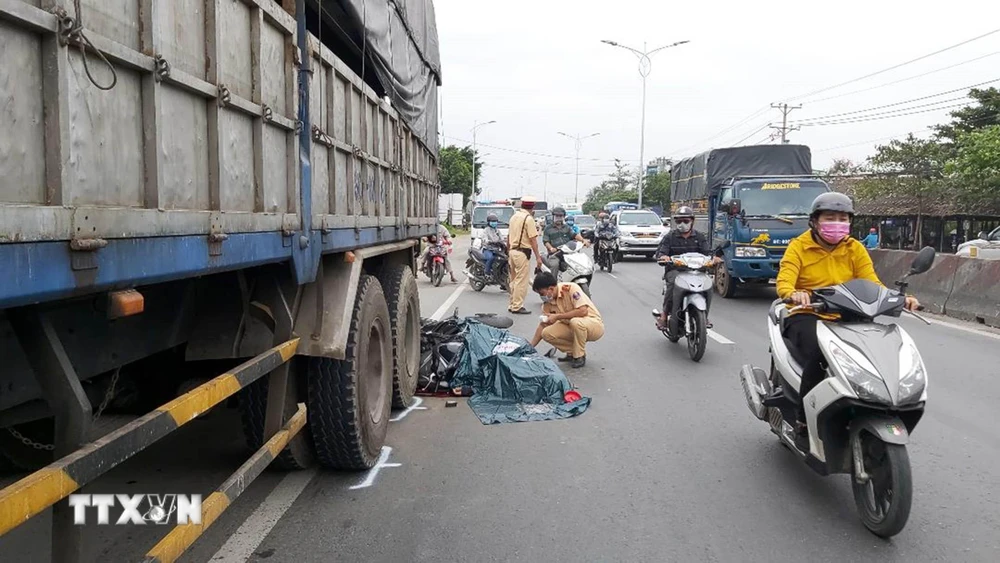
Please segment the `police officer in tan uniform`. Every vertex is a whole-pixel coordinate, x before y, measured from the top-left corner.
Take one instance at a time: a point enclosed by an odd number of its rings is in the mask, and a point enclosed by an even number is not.
[[[532,214],[535,206],[535,199],[526,195],[521,202],[521,207],[514,215],[509,222],[508,245],[509,249],[510,293],[509,312],[516,314],[531,314],[524,306],[524,300],[528,291],[531,256],[535,257],[538,268],[542,267],[543,262],[538,249],[538,229]]]
[[[569,282],[559,283],[551,272],[542,272],[535,276],[533,288],[541,297],[544,303],[542,316],[531,343],[535,347],[543,340],[567,355],[559,361],[570,361],[573,368],[583,367],[586,363],[586,342],[599,340],[604,334],[604,325],[599,311],[579,285]]]

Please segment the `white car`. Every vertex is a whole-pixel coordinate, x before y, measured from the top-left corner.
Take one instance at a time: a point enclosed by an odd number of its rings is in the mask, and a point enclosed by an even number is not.
[[[498,230],[503,238],[506,239],[508,235],[509,222],[516,211],[513,206],[505,205],[479,205],[473,208],[470,234],[473,241],[473,247],[478,248],[480,244],[476,241],[481,238],[482,232],[486,227],[486,221],[489,214],[493,214],[497,215],[499,225]]]
[[[958,248],[956,255],[960,256],[976,258],[1000,260],[1000,226],[987,235],[980,233],[980,238],[963,243]]]
[[[620,210],[612,213],[611,220],[618,228],[621,234],[619,243],[622,255],[634,254],[646,256],[651,259],[654,255],[663,236],[669,232],[668,228],[664,226],[660,217],[654,212],[647,210]]]

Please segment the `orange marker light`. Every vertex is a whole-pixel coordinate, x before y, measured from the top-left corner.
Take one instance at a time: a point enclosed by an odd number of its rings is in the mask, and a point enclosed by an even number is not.
[[[109,320],[125,317],[141,313],[144,311],[144,298],[142,294],[133,289],[111,292],[109,295],[108,316]]]
[[[353,252],[349,251],[345,253],[345,258],[344,258],[346,263],[354,263],[356,258],[355,254]]]

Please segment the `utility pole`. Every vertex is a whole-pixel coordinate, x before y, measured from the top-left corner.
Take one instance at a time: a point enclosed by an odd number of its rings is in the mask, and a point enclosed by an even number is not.
[[[779,131],[780,131],[781,140],[782,144],[786,144],[789,142],[787,138],[787,133],[791,131],[796,131],[801,130],[799,126],[788,127],[788,116],[790,112],[796,109],[801,109],[802,105],[790,106],[786,103],[778,104],[772,102],[771,107],[782,112],[782,124],[780,127],[771,125],[770,127]]]

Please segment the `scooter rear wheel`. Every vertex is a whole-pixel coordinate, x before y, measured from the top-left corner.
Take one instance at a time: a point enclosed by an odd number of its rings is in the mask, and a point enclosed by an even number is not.
[[[862,440],[862,447],[865,471],[870,475],[866,483],[859,483],[856,475],[852,475],[852,486],[855,500],[861,520],[867,529],[877,536],[888,538],[901,532],[908,520],[912,502],[912,476],[908,453],[904,445],[886,443],[870,433],[862,431],[857,439]]]

